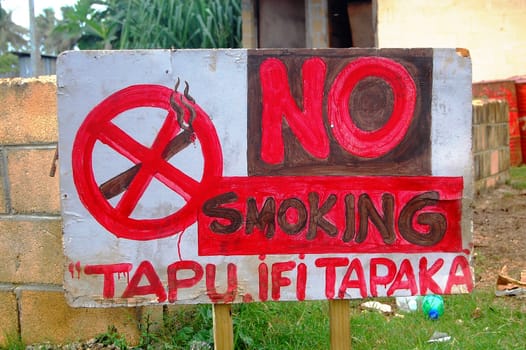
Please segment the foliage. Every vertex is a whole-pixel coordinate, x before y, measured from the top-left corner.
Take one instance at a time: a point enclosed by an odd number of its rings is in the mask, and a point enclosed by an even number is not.
[[[361,310],[360,306],[365,300],[350,301],[350,328],[352,349],[516,349],[524,347],[523,333],[526,325],[526,315],[525,308],[512,308],[506,300],[494,296],[493,291],[477,291],[472,294],[444,296],[445,312],[438,320],[428,320],[421,311],[409,313],[399,313],[395,306],[395,298],[377,298],[373,300],[393,305],[396,314],[385,315],[374,311],[367,312]],[[307,302],[273,302],[232,305],[234,329],[234,348],[242,350],[247,349],[329,349],[329,333],[328,303],[324,301],[311,301]],[[136,349],[213,349],[212,322],[212,307],[208,305],[173,307],[170,312],[166,311],[161,325],[155,328],[149,319],[143,329],[140,343]],[[451,336],[451,340],[444,343],[429,344],[428,341],[436,330]],[[111,330],[105,333],[106,344],[115,339],[117,345],[123,349],[122,339]]]
[[[27,29],[23,28],[12,21],[12,13],[5,11],[0,5],[0,53],[5,53],[11,50],[19,50],[25,47],[27,44],[25,37],[28,33]]]
[[[126,350],[128,347],[126,341],[123,336],[120,335],[115,327],[116,326],[108,326],[107,332],[99,335],[95,338],[97,344],[102,344],[107,346],[112,345],[118,346],[117,347],[122,350]]]
[[[63,20],[58,23],[55,31],[67,36],[79,49],[141,49],[176,48],[200,48],[239,47],[241,35],[240,0],[198,0],[192,1],[174,0],[79,0],[74,6],[67,6],[62,8]]]
[[[0,74],[4,74],[8,75],[10,73],[14,73],[19,70],[18,69],[18,58],[14,54],[8,53],[4,53],[6,54],[0,54]]]
[[[77,0],[75,5],[61,7],[62,19],[58,21],[52,8],[48,8],[36,17],[36,25],[39,49],[43,54],[56,55],[63,51],[73,49],[145,49],[178,48],[233,48],[241,46],[241,7],[240,0],[195,0],[191,1],[179,0]],[[11,13],[0,8],[0,74],[14,74],[18,69],[18,63],[15,56],[5,55],[11,50],[28,51],[29,47],[27,40],[28,30],[14,23],[11,18]]]
[[[106,15],[105,11],[101,11],[97,9],[96,5],[104,6],[106,1],[84,0],[78,0],[74,6],[66,6],[61,8],[63,19],[59,21],[54,31],[64,36],[80,49],[112,49],[112,42],[117,38],[116,34],[118,29],[118,19]]]
[[[16,335],[8,334],[5,336],[6,342],[5,346],[0,345],[0,350],[24,350],[26,347],[22,340],[20,336]]]
[[[66,33],[54,30],[58,24],[58,21],[52,8],[43,9],[43,13],[36,17],[36,30],[40,51],[45,54],[52,55],[57,55],[61,52],[73,48],[74,44],[74,40]]]
[[[141,334],[141,339],[138,348],[143,349],[157,348],[160,343],[164,349],[186,349],[190,348],[203,349],[211,349],[211,344],[213,344],[213,333],[212,310],[210,305],[182,306],[170,311],[166,308],[163,313],[163,317],[162,324],[157,327],[151,327],[148,321],[143,326]],[[156,328],[156,332],[152,334],[148,330],[152,328]]]
[[[12,20],[12,13],[5,11],[0,5],[0,74],[5,75],[14,75],[18,70],[18,61],[17,57],[9,53],[9,51],[16,50],[22,50],[28,45],[25,36],[28,31],[24,28],[16,24]]]

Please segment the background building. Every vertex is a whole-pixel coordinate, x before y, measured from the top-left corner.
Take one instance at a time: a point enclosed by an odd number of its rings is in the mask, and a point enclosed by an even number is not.
[[[502,79],[526,73],[525,59],[526,55],[526,28],[524,23],[526,16],[526,0],[452,0],[434,1],[412,0],[292,0],[288,1],[276,0],[243,0],[243,46],[252,48],[261,47],[306,47],[310,48],[343,47],[459,47],[469,49],[473,64],[473,81]]]

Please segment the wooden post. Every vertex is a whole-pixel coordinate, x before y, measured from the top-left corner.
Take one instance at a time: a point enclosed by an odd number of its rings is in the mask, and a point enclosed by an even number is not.
[[[350,335],[350,304],[349,300],[329,300],[330,340],[331,350],[347,350],[351,348]]]
[[[233,337],[233,326],[231,310],[231,304],[213,304],[213,321],[214,343],[214,350],[234,350]]]

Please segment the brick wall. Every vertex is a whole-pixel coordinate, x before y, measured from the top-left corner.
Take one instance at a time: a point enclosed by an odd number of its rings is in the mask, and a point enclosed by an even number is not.
[[[49,176],[57,142],[56,87],[55,77],[42,77],[38,79],[0,79],[0,166],[0,346],[4,345],[11,339],[21,336],[23,342],[28,344],[38,342],[60,343],[91,338],[95,335],[106,331],[108,325],[113,325],[132,342],[138,339],[139,333],[137,325],[145,308],[78,309],[69,308],[65,300],[62,285],[65,259],[63,255],[58,172],[56,177]]]
[[[510,155],[509,148],[509,110],[507,102],[503,100],[487,99],[488,100],[476,99],[472,102],[473,108],[473,141],[474,175],[475,189],[476,193],[480,193],[492,188],[509,180]]]

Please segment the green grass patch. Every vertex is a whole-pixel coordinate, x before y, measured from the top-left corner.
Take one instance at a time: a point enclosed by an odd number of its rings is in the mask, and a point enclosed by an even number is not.
[[[421,310],[409,313],[398,312],[395,298],[377,298],[373,300],[393,305],[394,314],[385,315],[375,311],[364,311],[359,307],[365,300],[352,300],[349,307],[351,344],[353,350],[368,349],[396,350],[403,349],[419,350],[450,349],[526,349],[524,334],[526,327],[526,314],[511,306],[507,298],[497,297],[490,291],[477,291],[472,294],[444,296],[445,312],[438,320],[428,320]],[[328,306],[328,301],[310,301],[306,302],[277,302],[238,304],[232,306],[234,329],[234,349],[239,350],[253,349],[268,350],[293,350],[297,349],[320,350],[330,349]],[[159,325],[147,318],[142,327],[140,343],[131,347],[113,326],[108,327],[108,331],[97,337],[98,343],[105,345],[116,344],[121,350],[132,349],[180,349],[209,350],[213,349],[212,305],[193,305],[166,309]],[[0,349],[18,350],[25,348],[19,338],[9,338],[7,344]],[[434,332],[447,333],[452,339],[442,343],[428,343]]]
[[[511,167],[510,170],[510,185],[515,188],[518,189],[526,189],[526,166],[523,166],[519,167]]]
[[[421,310],[410,313],[403,313],[396,310],[395,298],[378,298],[374,300],[392,305],[395,311],[394,315],[385,315],[375,311],[363,311],[359,305],[368,300],[354,300],[350,302],[350,329],[352,349],[485,349],[526,349],[524,331],[526,327],[526,313],[509,306],[503,298],[498,298],[490,291],[478,291],[472,294],[444,296],[445,314],[435,321],[427,319]],[[307,302],[274,302],[232,305],[235,350],[253,349],[270,350],[278,349],[283,350],[294,349],[325,350],[330,348],[328,308],[328,301],[311,301]],[[213,349],[213,334],[212,309],[211,305],[196,305],[172,309],[165,313],[163,323],[160,327],[149,327],[153,325],[147,321],[147,327],[143,329],[141,342],[136,349]],[[451,340],[441,343],[427,343],[435,331],[451,335]],[[109,335],[101,337],[106,340],[116,339],[123,350],[122,338],[109,331]]]
[[[3,350],[24,350],[26,347],[19,335],[15,334],[16,335],[10,334],[5,334],[4,337],[5,341],[5,345],[0,343],[0,349]]]
[[[493,294],[489,292],[477,292],[469,295],[463,295],[445,296],[445,314],[436,321],[428,320],[421,311],[402,314],[404,318],[393,316],[385,316],[378,313],[353,311],[351,321],[352,349],[521,349],[525,348],[523,332],[526,325],[526,314],[495,302]],[[442,343],[427,343],[435,331],[446,333],[452,337],[450,341]]]

